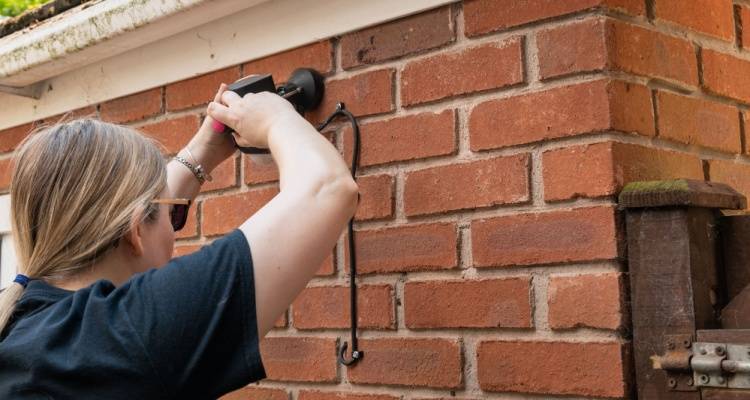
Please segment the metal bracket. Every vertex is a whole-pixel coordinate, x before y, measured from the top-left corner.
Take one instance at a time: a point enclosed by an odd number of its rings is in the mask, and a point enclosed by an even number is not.
[[[672,335],[667,337],[666,346],[667,350],[664,355],[651,357],[653,368],[664,370],[667,376],[667,385],[671,391],[694,391],[704,387],[742,389],[750,389],[750,345],[698,342],[692,343],[682,335]]]
[[[654,355],[651,358],[653,368],[664,370],[667,376],[666,383],[671,391],[697,391],[694,381],[694,377],[690,366],[693,342],[692,335],[686,334],[679,334],[675,335],[665,335],[665,353],[661,356]]]
[[[691,363],[697,387],[718,387],[744,389],[750,389],[750,346],[746,345],[717,343],[695,343],[693,349],[694,354]]]
[[[35,99],[40,99],[42,95],[44,86],[44,82],[40,82],[28,86],[22,87],[15,87],[4,85],[0,85],[0,93],[5,93],[17,96],[30,98]]]
[[[693,355],[690,363],[696,385],[700,387],[727,387],[727,379],[724,375],[722,369],[722,363],[726,358],[726,348],[724,344],[710,343],[694,343],[692,349]]]

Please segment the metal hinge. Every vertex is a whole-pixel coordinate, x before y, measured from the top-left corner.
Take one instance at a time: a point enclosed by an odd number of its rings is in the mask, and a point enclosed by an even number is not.
[[[672,337],[667,339],[667,351],[663,356],[651,356],[654,369],[664,370],[667,374],[667,384],[670,389],[676,391],[685,391],[696,390],[701,387],[734,388],[750,388],[750,345],[743,344],[695,342],[679,337]],[[677,346],[678,342],[683,346]]]

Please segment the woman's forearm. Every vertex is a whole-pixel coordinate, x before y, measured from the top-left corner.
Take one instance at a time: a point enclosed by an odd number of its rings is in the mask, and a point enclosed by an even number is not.
[[[173,158],[167,165],[167,179],[168,185],[174,198],[184,198],[193,200],[200,191],[200,185],[194,174],[183,164]],[[177,154],[189,162],[201,164],[203,169],[210,174],[222,160],[218,159],[224,155],[212,154],[211,148],[193,139],[187,146],[190,150],[190,154],[183,148]]]
[[[259,336],[263,337],[271,328],[276,320],[305,287],[335,246],[347,223],[356,211],[357,199],[357,186],[337,149],[308,123],[300,118],[288,118],[270,129],[268,143],[279,168],[281,192],[239,227],[250,243],[255,281],[264,283],[256,286],[256,304]]]
[[[306,121],[301,117],[287,119],[273,126],[268,137],[269,146],[279,170],[281,191],[306,191],[319,187],[321,183],[352,176],[338,151],[325,137],[318,132]]]

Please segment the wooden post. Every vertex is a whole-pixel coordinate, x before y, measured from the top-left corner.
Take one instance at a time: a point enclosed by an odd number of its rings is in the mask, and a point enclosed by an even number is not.
[[[664,354],[669,350],[689,347],[694,339],[696,330],[718,327],[719,269],[717,263],[719,251],[717,220],[719,216],[718,209],[736,209],[745,207],[745,198],[725,185],[689,180],[638,182],[627,185],[619,197],[620,207],[626,209],[627,254],[630,277],[635,371],[639,399],[700,400],[700,395],[692,384],[692,375],[687,373],[667,376],[664,371],[653,369],[651,357]]]

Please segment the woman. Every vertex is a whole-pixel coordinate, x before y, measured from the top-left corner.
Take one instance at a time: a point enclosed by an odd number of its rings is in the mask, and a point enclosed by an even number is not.
[[[12,221],[20,274],[0,296],[0,399],[124,399],[215,398],[265,376],[257,344],[315,273],[336,242],[357,207],[357,187],[338,151],[284,100],[272,93],[250,94],[242,98],[222,86],[207,111],[209,116],[184,150],[166,165],[157,147],[145,137],[128,128],[92,120],[76,120],[29,136],[18,149],[11,187]],[[234,138],[242,146],[270,148],[280,172],[280,193],[236,229],[194,253],[171,260],[175,229],[184,224],[187,202],[195,197],[208,172],[236,151],[231,138],[210,129],[215,120],[235,129]]]

